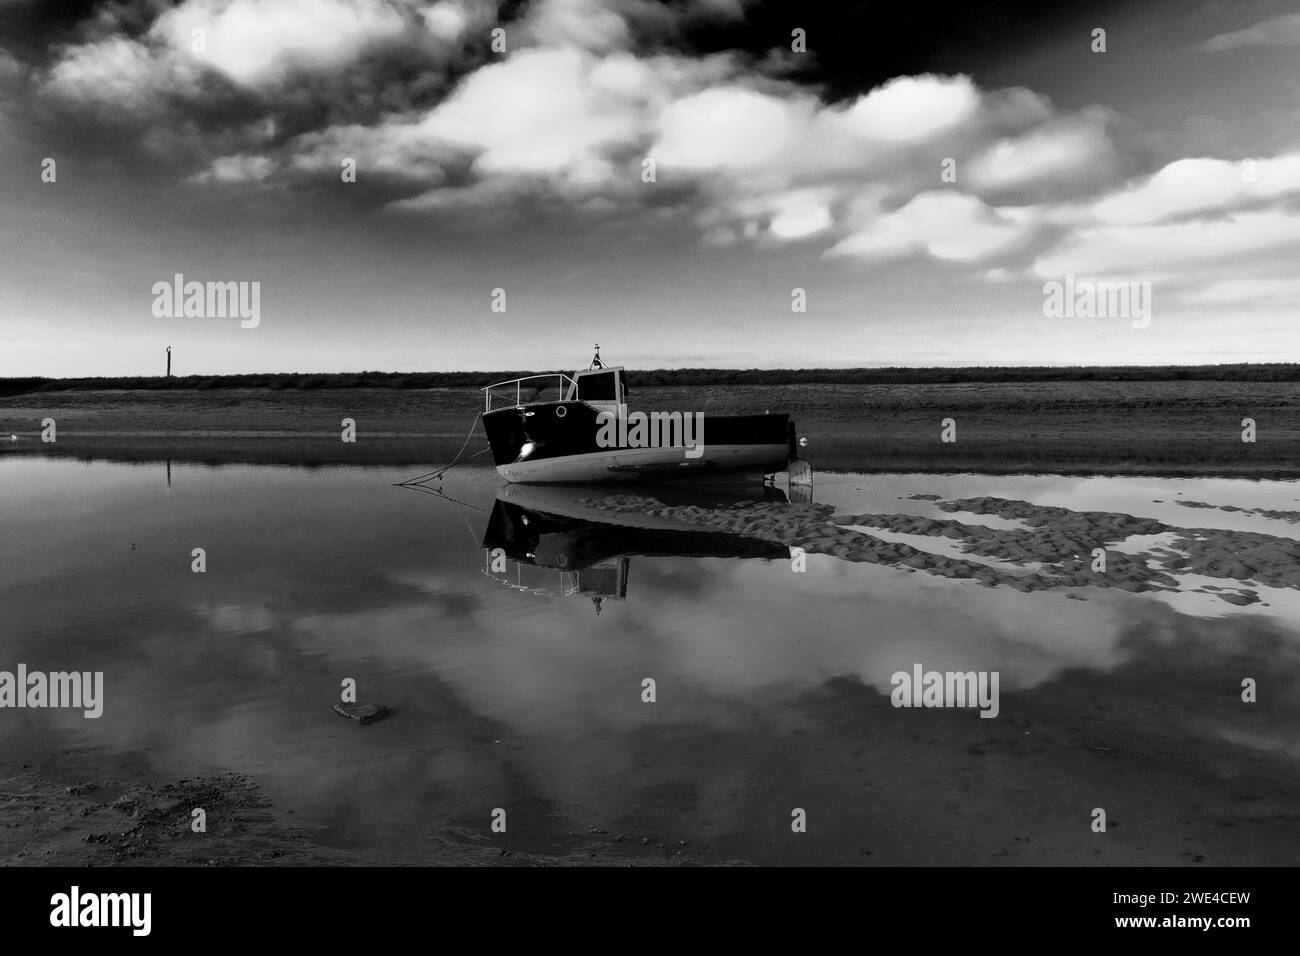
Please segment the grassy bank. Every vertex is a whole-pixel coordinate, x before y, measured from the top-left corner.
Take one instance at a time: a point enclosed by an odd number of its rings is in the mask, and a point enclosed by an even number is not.
[[[808,385],[884,385],[1061,382],[1166,382],[1211,381],[1300,383],[1300,363],[1253,363],[1180,366],[995,366],[912,368],[720,369],[703,368],[628,370],[628,375],[637,387],[675,387]],[[570,373],[570,369],[521,371],[275,373],[215,375],[100,377],[55,379],[39,377],[0,378],[0,397],[36,392],[129,390],[166,391],[264,389],[269,391],[378,388],[404,390],[476,388],[490,382],[505,381],[533,374]]]
[[[632,408],[703,411],[706,416],[770,410],[790,413],[809,444],[804,454],[821,470],[1037,471],[1190,474],[1209,472],[1291,477],[1300,471],[1300,386],[1286,381],[1072,381],[881,384],[730,384],[687,386],[644,386],[633,381]],[[40,390],[0,398],[0,453],[25,452],[107,458],[318,463],[437,464],[453,457],[482,405],[475,387],[411,389],[357,387],[294,390],[265,388]],[[1251,445],[1241,440],[1243,418],[1255,419],[1258,439]],[[56,421],[57,443],[41,443],[42,420]],[[943,419],[955,419],[957,442],[940,441]],[[340,441],[344,418],[356,420],[356,443]],[[468,451],[484,447],[476,437]]]

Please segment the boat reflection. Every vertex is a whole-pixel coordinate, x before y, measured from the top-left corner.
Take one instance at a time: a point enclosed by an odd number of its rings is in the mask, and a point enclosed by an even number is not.
[[[615,510],[617,496],[591,487],[512,484],[499,489],[483,538],[484,573],[506,586],[526,593],[555,597],[590,596],[599,614],[604,601],[626,598],[631,557],[758,558],[787,559],[788,549],[772,542],[697,525],[682,520]],[[666,504],[718,505],[741,500],[769,499],[787,500],[785,493],[771,486],[711,491],[659,487],[648,493]],[[626,495],[630,489],[621,486],[617,494]]]

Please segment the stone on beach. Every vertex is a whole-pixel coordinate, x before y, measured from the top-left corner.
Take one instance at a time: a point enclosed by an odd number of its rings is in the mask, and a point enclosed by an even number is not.
[[[362,723],[370,723],[381,719],[389,715],[390,711],[386,707],[370,704],[348,703],[336,703],[333,707],[334,711],[341,716],[356,720]]]

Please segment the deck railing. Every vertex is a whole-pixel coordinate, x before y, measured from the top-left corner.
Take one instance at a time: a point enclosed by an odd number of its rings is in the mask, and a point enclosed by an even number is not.
[[[534,386],[528,386],[534,390],[528,400],[533,399],[553,383],[558,387],[560,400],[566,400],[576,386],[574,379],[563,373],[550,373],[523,377],[487,386],[481,389],[485,394],[485,413],[493,410],[494,390],[507,389],[506,394],[496,394],[497,399],[505,404],[516,406],[523,404],[523,383],[541,381]],[[513,387],[513,395],[509,392]]]

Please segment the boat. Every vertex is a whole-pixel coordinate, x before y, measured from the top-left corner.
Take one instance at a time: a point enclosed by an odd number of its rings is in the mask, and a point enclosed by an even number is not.
[[[498,474],[511,483],[655,482],[670,479],[710,480],[770,476],[787,471],[791,484],[811,485],[811,466],[797,455],[800,443],[788,414],[717,415],[691,410],[629,412],[627,375],[623,366],[607,366],[600,360],[599,347],[587,370],[527,376],[485,386],[482,419]]]

